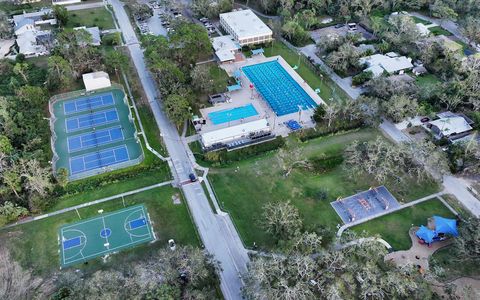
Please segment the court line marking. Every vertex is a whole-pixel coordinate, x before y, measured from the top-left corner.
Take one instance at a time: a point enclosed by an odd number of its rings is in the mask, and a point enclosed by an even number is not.
[[[74,232],[76,231],[80,233],[85,239],[82,249],[77,253],[75,255],[68,257],[65,256],[65,249],[63,249],[63,242],[62,245],[62,250],[64,263],[64,265],[67,260],[72,258],[78,256],[78,254],[82,252],[86,246],[88,241],[88,239],[85,233],[82,231],[78,229],[73,229],[63,230],[66,228],[61,228],[62,238],[64,237],[64,232],[72,231]]]
[[[143,205],[135,205],[120,211],[109,213],[105,215],[102,217],[107,217],[127,212],[131,210],[137,209],[142,207],[143,209]],[[84,224],[95,220],[103,216],[98,216],[81,222],[74,223],[61,228],[64,229],[65,229],[73,227],[80,224]]]
[[[127,234],[128,234],[132,237],[142,237],[147,235],[147,233],[150,237],[151,235],[149,228],[149,222],[148,218],[145,217],[145,212],[143,208],[142,206],[142,208],[138,210],[133,212],[127,216],[124,221],[124,228]],[[135,213],[138,213],[136,212],[141,212],[141,217],[142,215],[145,220],[146,224],[143,226],[138,228],[143,228],[145,225],[148,229],[148,232],[145,234],[140,235],[131,233],[132,230],[136,230],[135,229],[127,228],[127,223],[130,224],[131,220],[127,222],[128,218]],[[132,220],[133,221],[138,219],[136,219]]]
[[[102,102],[102,106],[97,106],[97,108],[101,107],[115,104],[115,102],[112,91],[107,93],[103,93],[96,95],[92,95],[92,97],[88,96],[83,97],[63,102],[63,109],[64,115],[69,115],[88,110],[89,109],[86,109],[78,110],[78,102],[93,99],[99,98],[101,100],[97,100],[94,102]],[[68,113],[65,109],[66,105],[72,103],[75,105],[75,111],[69,112]],[[105,104],[105,100],[106,96],[112,96],[113,100],[111,104]]]
[[[91,113],[86,113],[79,115],[66,118],[65,119],[65,131],[66,133],[70,133],[91,128],[95,126],[102,126],[108,124],[121,121],[120,120],[120,116],[118,112],[117,108],[116,106],[111,108]],[[90,116],[89,120],[89,126],[80,127],[79,117],[80,118],[85,117],[91,115],[98,115],[98,116],[92,119]],[[76,128],[69,129],[68,126],[68,121],[72,121],[72,120],[76,121]],[[92,124],[93,119],[94,120],[101,118],[105,119],[105,122],[104,122],[100,124]],[[111,120],[108,120],[107,115],[107,113],[113,113],[111,112],[115,112],[116,116],[116,118]],[[99,114],[103,114],[103,116],[101,115]]]
[[[121,125],[114,125],[116,126],[109,127],[95,131],[85,132],[85,133],[75,135],[67,137],[67,141],[68,153],[69,153],[81,151],[93,148],[96,146],[101,146],[111,144],[115,142],[125,141],[125,138],[123,134],[122,127]],[[84,146],[84,142],[81,138],[95,133],[96,135],[99,131],[103,134],[107,134],[107,132],[110,139],[106,142],[102,143],[98,143],[98,141],[95,145],[89,146]],[[70,145],[70,140],[75,138],[78,138],[80,143],[80,148],[72,150],[71,152]],[[121,139],[113,140],[111,133],[113,129],[120,129],[121,135]],[[92,141],[93,140],[97,140],[97,142],[99,138],[97,137],[98,138],[92,138],[85,141],[86,142]],[[99,137],[103,138],[107,136],[105,135],[101,136]]]
[[[102,219],[103,226],[103,230],[106,230],[105,217],[102,216],[101,220]],[[107,242],[108,246],[107,247],[106,245],[107,249],[109,249],[109,245],[110,245],[108,238],[109,237],[105,237],[105,238]]]
[[[126,144],[124,144],[119,146],[111,148],[104,149],[99,151],[85,153],[80,155],[74,156],[69,157],[69,162],[70,170],[72,174],[76,174],[88,171],[105,167],[113,165],[130,160],[128,149]],[[106,152],[108,151],[112,152],[115,158],[115,162],[112,163],[107,165],[102,165],[98,167],[92,168],[87,169],[86,166],[85,157],[88,156],[93,155],[94,153],[100,158],[95,161],[102,161],[102,156],[101,158],[100,152]],[[81,158],[83,163],[83,167],[82,171],[72,172],[72,160],[80,159]],[[128,160],[123,160],[121,161],[116,158],[115,150],[119,150],[120,149],[126,149],[127,155]],[[113,156],[111,155],[106,158]]]

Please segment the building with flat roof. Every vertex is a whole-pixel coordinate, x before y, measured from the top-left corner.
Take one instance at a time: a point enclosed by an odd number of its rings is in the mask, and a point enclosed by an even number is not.
[[[220,62],[226,62],[235,60],[235,55],[240,48],[241,48],[239,44],[234,41],[231,35],[222,36],[211,38],[212,46],[214,49],[216,57],[218,58]]]
[[[233,38],[240,46],[259,44],[268,42],[272,40],[273,33],[271,29],[257,16],[250,10],[240,10],[227,13],[220,14],[220,24]]]
[[[364,64],[369,68],[365,69],[373,72],[375,76],[380,76],[380,67],[384,70],[389,74],[401,73],[406,70],[409,70],[413,68],[412,59],[404,56],[398,56],[398,54],[391,52],[384,55],[380,54],[376,54],[366,57],[360,58],[359,63],[363,65]]]
[[[260,119],[255,121],[245,123],[208,132],[201,134],[201,141],[204,149],[209,150],[225,148],[238,148],[239,146],[251,144],[258,140],[259,141],[267,137],[272,137],[271,129],[266,119]]]
[[[453,141],[466,136],[470,134],[473,130],[472,126],[474,122],[463,114],[458,114],[447,111],[447,112],[438,113],[437,115],[439,119],[427,123],[427,128],[429,128],[437,139],[447,138],[451,141]]]
[[[81,0],[52,0],[52,5],[66,5],[71,4],[80,3],[83,1]]]
[[[87,73],[82,75],[86,91],[90,91],[105,88],[111,87],[111,82],[108,73],[101,71],[97,72]]]

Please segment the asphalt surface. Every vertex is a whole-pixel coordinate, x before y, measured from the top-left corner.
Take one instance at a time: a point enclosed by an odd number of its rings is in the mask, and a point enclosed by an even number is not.
[[[185,197],[205,248],[221,265],[220,277],[221,283],[221,289],[225,299],[241,299],[241,289],[243,285],[241,275],[247,271],[248,255],[228,215],[224,214],[214,214],[209,204],[200,182],[181,185]],[[139,76],[162,136],[171,159],[171,168],[176,182],[189,182],[188,174],[193,173],[194,162],[192,162],[177,130],[164,114],[159,94],[156,85],[149,72],[145,63],[143,52],[122,3],[118,0],[108,0],[112,6],[123,34],[126,43]]]

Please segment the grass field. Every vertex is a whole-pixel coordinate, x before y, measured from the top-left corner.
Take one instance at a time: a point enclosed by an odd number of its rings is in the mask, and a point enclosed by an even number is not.
[[[351,228],[355,231],[360,232],[365,231],[373,235],[378,234],[389,243],[396,250],[408,250],[411,246],[411,240],[408,234],[409,229],[414,226],[426,225],[428,218],[434,215],[450,218],[454,217],[451,211],[447,209],[439,199],[433,199],[404,209],[359,225]]]
[[[419,23],[426,25],[428,25],[433,24],[430,21],[424,20],[415,16],[411,16],[411,17],[416,24]]]
[[[430,87],[437,84],[441,83],[441,81],[438,77],[433,74],[425,74],[414,78],[415,79],[417,84],[420,88],[425,88]]]
[[[102,7],[103,8],[96,8],[80,10],[73,11],[69,12],[69,18],[66,27],[70,28],[82,26],[91,27],[97,26],[101,30],[110,29],[114,29],[115,27],[113,18],[110,12],[106,8]]]
[[[301,59],[299,61],[299,54],[291,50],[281,42],[276,41],[265,47],[265,57],[280,55],[292,66],[296,65],[300,66],[296,71],[310,86],[314,90],[320,87],[320,97],[327,102],[331,98],[338,98],[345,99],[349,97],[344,92],[344,91],[333,82],[328,75],[324,74],[322,79]]]
[[[288,178],[284,177],[275,152],[233,164],[224,168],[210,169],[209,178],[214,188],[220,205],[230,212],[246,246],[251,247],[255,241],[260,247],[273,248],[275,242],[272,237],[264,232],[259,225],[262,213],[262,208],[265,203],[273,201],[291,201],[299,210],[306,228],[311,230],[321,227],[329,227],[333,232],[341,221],[329,203],[339,196],[347,196],[379,184],[365,176],[360,176],[352,180],[351,176],[341,165],[327,172],[319,174],[304,170],[294,170]],[[300,147],[306,157],[312,158],[341,153],[347,145],[355,140],[366,141],[375,139],[380,133],[371,128],[343,134],[319,138],[295,146]],[[435,185],[425,186],[413,183],[406,195],[398,195],[392,190],[397,199],[407,201],[419,198],[434,192],[439,188]],[[328,195],[325,200],[319,197],[319,191],[325,191]],[[294,138],[289,138],[289,143],[295,143]],[[387,188],[393,188],[386,183]]]
[[[109,264],[121,263],[123,259],[136,259],[148,254],[150,250],[166,246],[169,239],[173,238],[178,245],[200,245],[186,206],[183,200],[181,205],[174,205],[171,196],[181,192],[171,187],[163,187],[130,196],[124,199],[127,206],[144,203],[147,208],[153,224],[153,228],[158,239],[153,245],[143,245],[133,249],[127,250],[113,256]],[[57,238],[58,228],[64,224],[78,221],[79,219],[75,211],[62,214],[15,227],[7,231],[0,231],[2,242],[6,241],[15,259],[25,268],[31,268],[36,274],[47,274],[59,268],[59,262]],[[121,198],[115,200],[81,209],[79,213],[82,219],[98,215],[98,210],[103,209],[105,213],[124,208]],[[102,265],[97,258],[85,266],[76,266],[89,269],[97,269]]]
[[[432,34],[436,36],[439,35],[451,36],[453,34],[439,26],[436,26],[434,27],[429,28],[429,30]]]

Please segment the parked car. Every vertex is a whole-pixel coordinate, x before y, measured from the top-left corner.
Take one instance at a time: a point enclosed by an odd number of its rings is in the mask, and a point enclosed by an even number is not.
[[[171,238],[168,242],[168,245],[171,251],[174,251],[176,249],[176,245],[174,240],[172,239]]]
[[[190,173],[189,176],[190,181],[192,182],[196,182],[198,180],[194,173]]]
[[[337,29],[340,28],[341,28],[345,26],[345,24],[337,24],[333,27]]]

